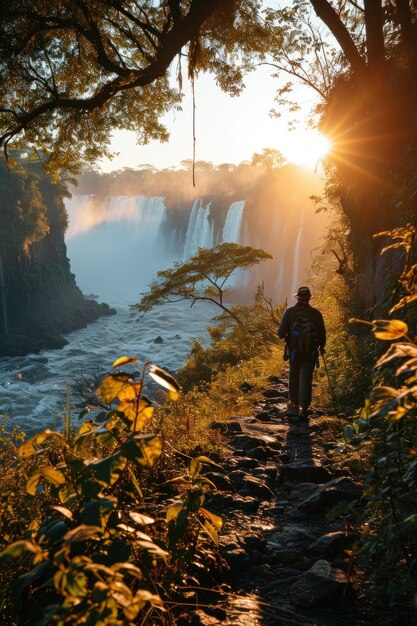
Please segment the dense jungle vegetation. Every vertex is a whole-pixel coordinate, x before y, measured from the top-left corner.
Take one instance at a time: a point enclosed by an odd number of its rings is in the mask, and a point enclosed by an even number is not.
[[[366,487],[362,500],[340,512],[358,536],[352,556],[355,574],[374,614],[392,624],[414,623],[417,592],[416,541],[417,412],[415,320],[416,288],[416,167],[417,7],[414,0],[339,0],[295,0],[282,8],[267,8],[255,0],[164,0],[160,3],[78,0],[56,3],[19,1],[1,7],[0,67],[1,71],[0,145],[37,150],[52,175],[65,168],[74,170],[108,152],[111,128],[136,129],[146,138],[167,138],[159,116],[180,103],[182,72],[180,56],[176,86],[167,79],[168,66],[185,49],[190,78],[200,71],[213,71],[221,88],[238,95],[246,72],[263,62],[307,84],[320,95],[316,122],[332,138],[333,148],[328,165],[328,183],[323,205],[336,216],[325,247],[338,262],[337,272],[323,263],[316,287],[319,306],[327,307],[331,338],[327,359],[336,383],[337,409],[349,416],[328,422],[344,441],[334,455],[334,464],[346,466]],[[226,418],[243,410],[256,396],[256,386],[277,364],[274,348],[268,346],[263,328],[255,350],[251,345],[240,368],[229,364],[240,329],[223,321],[212,334],[213,344],[205,354],[204,389],[193,388],[179,399],[178,382],[153,366],[144,366],[168,392],[168,403],[155,411],[143,393],[143,370],[132,357],[119,359],[99,387],[98,399],[104,406],[100,421],[89,419],[76,431],[68,415],[62,432],[43,431],[28,440],[5,420],[3,437],[1,609],[5,623],[110,624],[170,623],[180,588],[193,578],[204,581],[201,562],[216,564],[215,546],[222,521],[204,507],[205,492],[213,487],[203,473],[221,448],[221,440],[208,440],[204,425],[214,415]],[[189,388],[204,349],[196,344],[181,375]],[[244,377],[255,383],[253,396],[235,392]],[[288,101],[290,83],[277,92],[278,102]],[[42,236],[42,202],[35,202],[34,208]],[[391,341],[386,351],[377,343]],[[375,336],[366,337],[367,325]]]

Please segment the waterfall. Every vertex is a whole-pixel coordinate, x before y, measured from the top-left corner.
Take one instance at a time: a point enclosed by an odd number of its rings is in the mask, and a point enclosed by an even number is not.
[[[194,255],[199,248],[209,248],[213,247],[213,224],[210,219],[210,212],[211,202],[208,203],[206,207],[204,207],[201,199],[196,199],[193,205],[186,232],[183,256],[184,261]]]
[[[5,284],[3,270],[2,258],[0,253],[0,286],[2,298],[3,319],[4,329],[4,333],[6,337],[8,334],[8,325],[7,312],[6,301]]]
[[[285,295],[284,292],[284,282],[285,268],[286,246],[286,241],[288,229],[288,224],[285,224],[284,228],[281,231],[281,244],[278,268],[277,292],[280,297]]]
[[[243,210],[245,205],[245,201],[238,201],[231,204],[228,210],[226,218],[223,229],[222,240],[224,242],[240,243],[240,235],[242,218],[243,214]]]
[[[300,258],[301,242],[304,226],[304,220],[302,219],[301,225],[297,236],[294,253],[293,273],[292,276],[291,291],[290,298],[297,291],[299,278],[299,264]]]
[[[67,236],[67,246],[71,262],[72,271],[76,274],[77,283],[84,292],[96,294],[107,301],[114,304],[138,301],[139,295],[155,277],[157,272],[172,264],[172,257],[164,244],[163,227],[166,220],[166,209],[163,197],[119,196],[109,196],[101,200],[96,197],[86,196],[73,196],[67,205],[69,217],[69,226]]]

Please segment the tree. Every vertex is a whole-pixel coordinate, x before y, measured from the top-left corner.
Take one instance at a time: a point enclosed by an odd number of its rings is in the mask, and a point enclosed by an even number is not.
[[[264,148],[261,153],[254,153],[251,160],[251,165],[257,167],[262,167],[268,169],[278,168],[283,166],[286,162],[285,158],[279,150],[268,148]]]
[[[258,16],[259,0],[162,0],[158,2],[138,0],[63,0],[56,2],[45,0],[17,0],[12,3],[1,2],[0,73],[0,144],[7,151],[7,145],[33,147],[56,168],[65,166],[74,168],[83,161],[92,162],[108,151],[111,130],[115,128],[136,130],[143,141],[153,138],[166,140],[169,135],[158,119],[167,111],[178,104],[181,98],[181,63],[184,47],[188,60],[188,74],[192,74],[200,68],[214,67],[223,85],[237,93],[241,87],[241,72],[230,63],[226,32],[240,29],[243,17]],[[169,67],[177,55],[178,90],[169,81]],[[209,39],[213,44],[210,48],[202,43]]]
[[[241,326],[243,322],[233,310],[226,306],[224,301],[228,294],[227,281],[236,270],[246,269],[265,260],[273,257],[262,249],[256,249],[234,243],[222,243],[211,249],[202,248],[188,261],[181,263],[177,262],[172,269],[158,272],[158,278],[151,284],[149,293],[145,294],[139,303],[132,306],[142,312],[149,311],[154,307],[169,302],[175,302],[183,300],[190,300],[192,306],[198,301],[206,301],[215,304],[232,317]]]

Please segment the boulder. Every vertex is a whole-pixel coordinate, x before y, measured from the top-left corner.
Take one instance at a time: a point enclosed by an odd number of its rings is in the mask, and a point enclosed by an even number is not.
[[[263,552],[266,548],[267,542],[266,538],[260,533],[251,533],[253,534],[243,536],[240,540],[245,549],[250,550],[255,550],[259,552]]]
[[[231,481],[228,476],[218,472],[207,472],[203,475],[206,477],[219,489],[225,491],[230,491],[233,489]]]
[[[242,432],[242,427],[240,422],[234,420],[232,421],[215,421],[210,424],[210,429],[219,429],[222,433],[226,434],[238,432]]]
[[[258,437],[246,434],[242,434],[234,437],[233,441],[233,445],[236,449],[241,450],[247,450],[255,448],[259,446],[264,446],[266,442],[262,437]]]
[[[234,574],[240,573],[242,570],[247,569],[250,565],[250,558],[246,551],[242,548],[237,548],[224,553],[223,555],[227,562],[231,570],[231,573]]]
[[[342,531],[334,531],[326,534],[320,537],[309,546],[309,551],[320,557],[333,557],[338,554],[341,553],[352,540],[352,535],[349,535]]]
[[[346,477],[339,477],[319,487],[307,498],[299,505],[299,509],[306,513],[318,512],[326,508],[330,508],[343,501],[352,501],[361,497],[363,491],[361,486],[355,483],[350,479]]]
[[[259,499],[264,500],[271,500],[274,496],[274,494],[269,487],[256,478],[245,478],[242,483],[242,487],[252,496]]]
[[[330,472],[314,459],[309,460],[302,460],[293,462],[286,465],[282,468],[281,475],[283,478],[291,481],[300,481],[314,483],[323,483],[331,481],[332,476]]]
[[[251,469],[259,467],[259,463],[256,459],[252,458],[245,457],[241,457],[236,459],[237,461],[237,466],[240,468],[244,468]]]
[[[247,455],[250,459],[251,458],[259,460],[264,460],[268,458],[271,454],[271,450],[265,447],[261,446],[255,448],[247,451]]]
[[[242,470],[238,469],[233,471],[228,474],[228,478],[229,478],[234,487],[241,488],[242,486],[243,480],[249,476],[247,473]]]
[[[347,578],[344,572],[340,569],[332,568],[329,562],[325,560],[319,560],[290,587],[289,594],[290,599],[293,604],[306,608],[335,602],[343,591],[347,582]]]
[[[274,481],[277,477],[277,475],[278,471],[276,466],[274,465],[269,465],[267,466],[255,468],[253,469],[252,474],[257,477],[262,477],[266,476],[269,480]]]
[[[270,412],[269,412],[265,410],[257,413],[255,415],[256,420],[258,420],[263,422],[270,421],[271,419],[271,417]]]
[[[165,341],[163,339],[160,335],[158,336],[154,339],[154,343],[157,344],[161,344]]]
[[[244,393],[246,393],[250,391],[255,387],[246,381],[239,386],[239,389]]]

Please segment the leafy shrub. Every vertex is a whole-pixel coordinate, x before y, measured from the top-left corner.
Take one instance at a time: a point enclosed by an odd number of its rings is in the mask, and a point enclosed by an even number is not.
[[[210,560],[202,536],[218,543],[217,532],[222,526],[222,520],[203,507],[205,492],[215,486],[202,475],[203,466],[211,461],[206,456],[192,459],[187,470],[169,481],[164,494],[159,495],[151,476],[162,454],[162,437],[148,432],[153,416],[153,406],[143,394],[145,369],[166,391],[170,400],[179,398],[179,386],[173,377],[159,368],[146,364],[142,371],[129,371],[137,359],[123,356],[112,365],[116,369],[102,381],[98,391],[103,403],[108,405],[107,415],[101,425],[87,420],[77,432],[66,431],[66,435],[50,430],[42,431],[21,444],[13,461],[26,495],[20,499],[22,506],[28,505],[27,528],[11,523],[11,518],[17,511],[3,511],[3,517],[8,518],[8,534],[4,538],[10,542],[1,553],[3,588],[2,619],[13,625],[17,614],[19,624],[47,625],[98,624],[129,626],[151,619],[153,623],[172,622],[169,612],[169,599],[178,584],[187,581],[197,563]],[[167,505],[166,498],[173,495],[177,498]]]
[[[357,555],[358,568],[366,566],[370,595],[383,610],[390,609],[386,624],[415,624],[417,601],[417,482],[417,345],[413,337],[409,337],[409,326],[402,320],[389,319],[367,322],[377,339],[393,342],[376,363],[376,369],[382,382],[375,384],[360,417],[346,433],[360,448],[370,450],[369,461],[372,467],[366,478],[365,506]],[[414,278],[417,274],[417,265],[412,262],[417,230],[411,225],[382,235],[391,235],[395,241],[394,246],[405,251],[405,267],[400,280],[405,292],[398,303],[391,310],[391,314],[417,300],[417,286]]]

